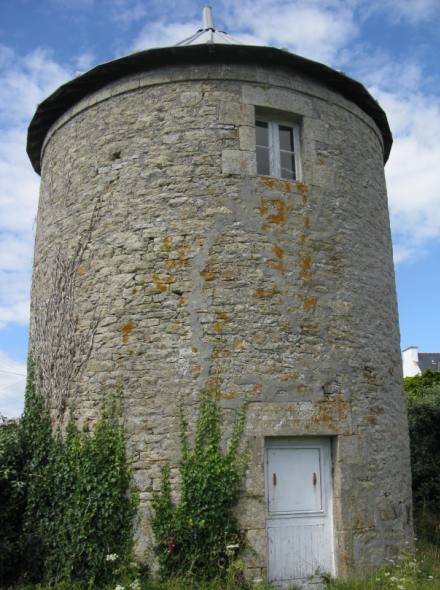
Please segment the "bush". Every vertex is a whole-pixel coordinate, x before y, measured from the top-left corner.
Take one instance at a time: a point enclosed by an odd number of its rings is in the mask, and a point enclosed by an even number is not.
[[[125,457],[125,432],[119,422],[119,413],[116,400],[108,404],[92,432],[79,432],[71,416],[65,435],[52,433],[50,417],[42,397],[35,391],[32,380],[32,364],[30,364],[25,399],[25,411],[14,437],[9,437],[10,463],[19,466],[10,472],[9,501],[5,504],[12,513],[13,534],[9,534],[11,549],[16,559],[15,576],[31,582],[47,581],[51,583],[62,582],[78,586],[104,585],[112,579],[113,573],[105,557],[110,554],[119,554],[118,565],[127,562],[131,552],[133,522],[136,509],[136,499],[129,491],[131,472]],[[18,499],[11,496],[14,481],[20,482]],[[5,556],[0,555],[0,566]],[[16,557],[21,557],[20,568]]]
[[[224,571],[232,555],[230,546],[239,545],[240,539],[238,524],[233,512],[238,502],[246,463],[244,454],[237,452],[244,425],[244,411],[237,415],[227,450],[223,452],[221,446],[221,422],[220,411],[216,403],[208,393],[203,393],[200,398],[194,445],[190,446],[187,433],[187,427],[182,412],[181,417],[181,429],[180,496],[177,505],[172,502],[169,465],[164,467],[160,492],[154,497],[152,526],[156,541],[156,550],[162,575],[166,577],[182,574],[189,574],[201,578],[212,578]]]
[[[435,512],[440,512],[440,374],[426,371],[423,375],[405,379],[405,387],[408,399],[408,413],[410,437],[414,503],[417,508],[426,507]]]
[[[22,475],[23,456],[20,445],[19,427],[17,423],[3,421],[0,415],[0,543],[0,587],[16,580],[16,574],[20,567],[20,560],[21,554],[20,550],[22,523],[22,518],[25,502],[25,493]]]

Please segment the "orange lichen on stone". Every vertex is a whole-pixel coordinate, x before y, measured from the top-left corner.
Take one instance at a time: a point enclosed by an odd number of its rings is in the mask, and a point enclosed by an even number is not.
[[[220,386],[223,381],[222,377],[219,375],[214,375],[207,381],[206,386],[206,388],[207,392],[218,400],[219,400],[221,396],[220,391]]]
[[[300,193],[305,194],[308,192],[308,187],[305,183],[298,181],[297,183],[296,181],[296,186]]]
[[[254,384],[252,388],[252,394],[256,396],[256,397],[260,397],[262,392],[262,385],[259,383],[255,384]]]
[[[189,259],[169,259],[164,262],[164,265],[167,270],[176,270],[188,267],[189,265]]]
[[[168,287],[166,287],[176,279],[170,275],[164,275],[162,278],[161,276],[157,274],[153,274],[152,277],[153,280],[157,289],[162,292],[166,291]]]
[[[256,296],[259,298],[270,298],[279,293],[279,291],[275,288],[267,289],[261,288],[257,288],[256,291]]]
[[[200,274],[205,281],[211,281],[215,279],[216,273],[215,273],[211,271],[201,271]]]
[[[193,346],[192,349],[191,349],[193,353],[197,353],[199,349],[198,348],[198,347]]]
[[[298,379],[299,376],[297,372],[288,372],[290,373],[285,373],[278,376],[279,380],[284,382]]]
[[[264,203],[264,197],[262,196],[260,196],[260,203],[259,212],[262,217],[266,216],[268,211],[268,210]]]
[[[178,255],[180,259],[182,259],[186,258],[189,253],[191,249],[191,245],[187,243],[184,243],[182,247],[178,249],[177,254]]]
[[[84,266],[80,265],[81,266],[78,266],[77,272],[80,276],[84,275],[86,271]]]
[[[218,318],[222,320],[227,321],[230,319],[228,314],[225,312],[216,312],[217,319]]]
[[[276,213],[268,215],[268,219],[269,223],[274,224],[283,224],[286,219],[286,203],[279,199],[272,199],[271,202],[276,210]]]
[[[370,415],[366,417],[367,421],[370,426],[374,426],[377,425],[377,417],[373,415]]]
[[[304,227],[309,227],[310,223],[309,217],[306,215],[304,215],[303,218],[303,223]]]
[[[192,375],[196,377],[199,376],[202,370],[202,368],[198,365],[196,365],[192,367],[191,370]]]
[[[280,259],[283,257],[284,251],[282,247],[278,244],[276,244],[273,246],[273,250],[276,257]]]
[[[162,241],[162,245],[164,250],[169,251],[171,246],[171,238],[169,237],[164,237]]]
[[[212,328],[213,328],[215,332],[220,333],[223,331],[224,327],[224,323],[222,322],[215,322],[212,324]]]
[[[185,268],[190,265],[190,261],[188,255],[191,249],[191,245],[185,242],[177,251],[174,255],[175,257],[177,254],[177,258],[171,258],[165,261],[164,265],[167,270],[172,270]],[[170,251],[170,238],[164,238],[163,242],[165,250]]]
[[[308,254],[303,254],[300,259],[300,271],[301,277],[305,280],[310,280],[312,261],[311,256]]]
[[[229,391],[231,392],[224,392],[226,393],[222,394],[222,398],[225,400],[232,400],[238,397],[238,393],[233,391]]]
[[[135,287],[133,287],[131,291],[131,292],[134,296],[137,292],[137,288]]]
[[[317,302],[317,297],[313,296],[306,296],[305,298],[304,296],[303,306],[305,311],[307,311],[314,310],[316,306]]]
[[[292,188],[292,183],[286,180],[277,179],[270,177],[262,176],[258,178],[262,184],[268,188],[273,189],[279,189],[284,191],[291,192]]]
[[[121,329],[122,335],[122,340],[124,344],[127,344],[128,342],[129,337],[133,330],[135,326],[133,322],[130,320],[124,324]]]
[[[278,261],[280,262],[269,262],[269,266],[274,269],[280,272],[280,273],[284,273],[284,265],[282,261]]]

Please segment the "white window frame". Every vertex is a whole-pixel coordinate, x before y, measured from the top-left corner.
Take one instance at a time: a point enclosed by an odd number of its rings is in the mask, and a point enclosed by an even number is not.
[[[291,121],[275,120],[268,119],[267,117],[261,117],[257,115],[255,120],[259,122],[267,123],[268,127],[269,151],[269,162],[270,172],[269,176],[292,182],[302,181],[302,171],[300,155],[300,132],[299,125]],[[281,152],[279,140],[279,126],[290,127],[293,131],[294,154],[295,168],[295,179],[287,179],[282,177],[281,172],[281,163],[280,154]],[[262,176],[268,175],[259,174],[257,168],[257,175]]]

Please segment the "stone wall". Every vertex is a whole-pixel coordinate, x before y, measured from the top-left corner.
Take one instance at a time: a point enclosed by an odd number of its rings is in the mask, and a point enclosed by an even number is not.
[[[86,98],[60,118],[46,137],[36,241],[32,307],[32,346],[44,369],[39,378],[47,393],[54,420],[60,421],[67,405],[73,404],[79,421],[94,420],[105,397],[115,388],[122,392],[129,440],[141,502],[138,548],[141,554],[151,541],[148,525],[149,500],[159,483],[161,465],[167,460],[172,461],[174,481],[179,454],[176,411],[180,399],[193,415],[199,390],[206,388],[217,396],[227,418],[246,399],[248,403],[246,438],[251,458],[239,515],[249,543],[247,562],[251,575],[265,574],[266,554],[263,453],[265,436],[333,436],[335,531],[338,573],[342,574],[381,563],[385,557],[393,557],[408,539],[411,531],[409,454],[405,404],[403,399],[395,290],[381,136],[373,121],[355,105],[314,81],[280,71],[234,65],[164,68],[121,81]],[[256,176],[254,111],[265,108],[300,121],[303,178],[297,183]]]

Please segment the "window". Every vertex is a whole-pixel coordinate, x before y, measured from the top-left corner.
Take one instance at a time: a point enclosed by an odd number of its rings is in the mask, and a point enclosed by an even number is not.
[[[256,139],[257,175],[267,175],[289,180],[300,180],[299,143],[299,126],[258,119],[256,122]]]

